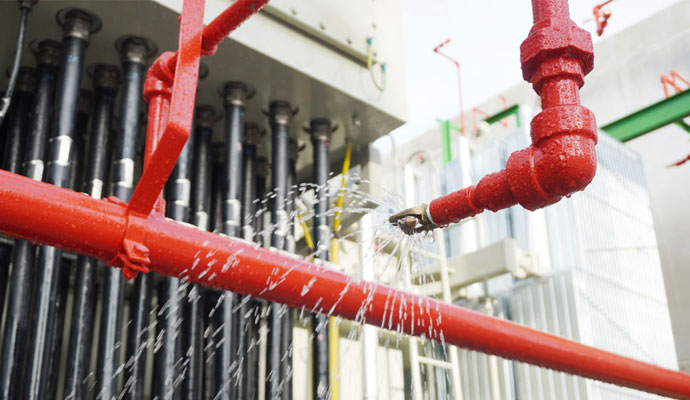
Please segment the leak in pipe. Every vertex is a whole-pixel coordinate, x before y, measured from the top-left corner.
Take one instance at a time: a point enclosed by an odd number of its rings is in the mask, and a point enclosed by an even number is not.
[[[332,126],[331,121],[325,118],[315,118],[310,121],[309,127],[304,130],[310,134],[313,147],[313,179],[315,188],[316,202],[314,208],[314,230],[313,234],[315,246],[315,258],[326,262],[329,258],[330,236],[331,229],[328,222],[328,208],[329,204],[328,181],[330,170],[329,154],[332,134],[338,126]],[[328,319],[327,310],[320,308],[312,316],[313,372],[313,395],[315,399],[327,399],[329,388],[329,358]]]
[[[94,325],[93,319],[96,291],[96,280],[97,259],[81,255],[77,258],[77,262],[69,346],[67,354],[67,364],[64,393],[75,398],[82,398],[87,390],[85,381],[87,374],[90,356],[92,333]],[[104,64],[95,64],[88,69],[93,81],[95,94],[88,164],[83,188],[85,193],[99,200],[104,195],[105,183],[108,179],[109,162],[107,151],[110,147],[111,123],[115,97],[120,83],[120,69],[116,66]]]
[[[137,225],[152,269],[161,274],[181,276],[200,254],[200,248],[207,247],[218,250],[210,257],[219,262],[210,275],[190,276],[190,280],[287,304],[314,309],[321,307],[345,318],[359,320],[412,334],[424,334],[435,340],[441,340],[441,330],[447,343],[612,383],[678,398],[690,398],[690,376],[676,371],[672,371],[596,349],[442,302],[405,293],[386,286],[360,281],[355,282],[347,276],[277,252],[261,249],[237,239],[229,239],[166,220],[156,213],[142,215],[130,212],[125,204],[116,200],[99,201],[76,193],[0,170],[0,195],[5,207],[0,207],[0,230],[20,238],[61,246],[65,249],[110,260],[119,254],[123,236],[130,225]],[[299,292],[316,276],[322,281],[301,297]],[[387,311],[397,305],[412,311],[395,316]],[[222,271],[223,261],[238,260],[234,267]],[[93,235],[95,227],[99,235]]]
[[[529,210],[535,210],[557,202],[563,197],[584,189],[593,179],[596,169],[596,153],[597,131],[595,118],[592,112],[580,104],[579,89],[584,83],[584,76],[593,69],[593,49],[590,33],[578,27],[570,20],[567,0],[533,0],[534,25],[528,37],[521,45],[521,60],[524,79],[531,83],[541,99],[542,111],[531,121],[531,132],[532,144],[528,148],[514,152],[509,156],[506,169],[486,176],[480,180],[478,184],[432,200],[428,206],[422,205],[406,210],[391,217],[391,223],[398,224],[406,233],[410,233],[444,227],[489,209],[494,212],[518,204]]]
[[[74,152],[73,143],[75,139],[75,120],[84,56],[90,35],[98,31],[101,25],[99,18],[88,11],[73,8],[59,10],[56,19],[63,29],[63,42],[62,67],[59,73],[55,103],[61,105],[55,108],[52,119],[51,132],[52,136],[46,173],[46,181],[58,187],[65,187],[70,185]],[[51,342],[54,332],[56,313],[55,307],[58,293],[58,283],[62,250],[55,247],[41,246],[38,251],[36,268],[37,280],[35,286],[36,292],[35,303],[28,340],[32,347],[29,351],[24,387],[24,399],[47,396],[45,390],[49,388],[43,377],[48,376],[50,368],[49,357]]]
[[[4,360],[0,368],[0,399],[19,398],[19,390],[24,379],[23,370],[27,344],[26,339],[30,315],[31,297],[34,279],[33,269],[35,258],[35,245],[29,241],[15,240],[12,258],[13,271],[10,280],[2,354]],[[31,122],[22,171],[25,176],[40,181],[43,177],[50,124],[50,118],[53,102],[62,45],[60,42],[49,39],[32,41],[31,49],[35,56],[38,67],[38,87],[34,102],[34,110]]]

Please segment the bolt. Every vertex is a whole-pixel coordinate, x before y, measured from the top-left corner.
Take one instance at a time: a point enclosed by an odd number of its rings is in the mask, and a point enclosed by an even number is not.
[[[76,8],[62,8],[56,15],[56,21],[63,29],[63,33],[64,37],[74,37],[88,41],[91,34],[98,32],[102,27],[102,23],[99,17],[95,14],[87,10]]]
[[[121,62],[131,62],[135,63],[146,64],[149,58],[156,54],[158,50],[156,43],[152,40],[146,37],[131,35],[125,35],[119,37],[115,42],[115,47],[121,55]]]
[[[242,107],[246,105],[247,100],[251,98],[255,94],[255,90],[252,85],[239,81],[228,81],[220,84],[217,90],[227,104],[231,104]]]
[[[38,65],[48,65],[56,67],[60,64],[60,56],[62,48],[62,43],[52,39],[43,39],[41,40],[33,40],[30,45],[30,48],[36,57],[36,61]]]
[[[88,66],[87,74],[94,80],[94,87],[99,88],[105,88],[113,90],[116,90],[120,83],[121,75],[120,70],[117,66],[108,64],[99,63]]]

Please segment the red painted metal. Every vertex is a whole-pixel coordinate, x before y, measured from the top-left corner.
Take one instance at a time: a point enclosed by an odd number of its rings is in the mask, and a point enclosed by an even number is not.
[[[583,77],[593,69],[593,51],[590,34],[576,26],[569,16],[567,0],[533,0],[534,25],[528,37],[521,45],[521,59],[524,79],[533,84],[535,91],[540,95],[543,109],[531,122],[532,146],[512,153],[508,160],[506,169],[486,176],[477,184],[434,200],[429,204],[428,213],[435,224],[443,227],[480,213],[487,209],[495,211],[519,204],[531,211],[555,203],[563,197],[585,188],[593,179],[596,169],[595,145],[597,140],[597,132],[595,118],[592,112],[579,104],[579,89],[584,83]]]
[[[680,93],[684,90],[679,85],[678,81],[683,82],[686,86],[690,87],[690,82],[681,75],[675,70],[671,69],[668,75],[666,74],[662,74],[660,79],[663,86],[665,97],[669,98],[671,95],[669,91],[669,86],[674,89],[676,94]]]
[[[177,52],[164,52],[149,69],[144,86],[144,97],[149,106],[145,158],[142,176],[131,198],[127,209],[128,215],[147,215],[152,212],[163,215],[165,207],[162,190],[188,138],[191,129],[201,56],[214,54],[218,44],[243,22],[258,11],[269,0],[238,0],[212,21],[207,27],[203,28],[204,0],[185,0],[181,14]],[[120,250],[111,261],[112,265],[121,267],[126,279],[131,279],[139,272],[147,272],[150,261],[147,248],[142,242],[141,228],[136,223],[129,223],[125,231]]]
[[[311,310],[328,312],[341,317],[448,343],[458,346],[667,396],[690,399],[690,376],[610,353],[440,301],[415,295],[381,284],[359,280],[348,275],[275,251],[260,248],[256,244],[207,232],[166,219],[154,212],[147,216],[127,214],[126,204],[94,199],[88,196],[7,172],[1,170],[0,175],[0,231],[26,239],[55,246],[107,260],[113,257],[128,224],[136,224],[142,231],[142,242],[149,251],[151,270],[164,275],[182,277],[194,282]]]
[[[161,213],[151,211],[189,131],[193,103],[200,50],[210,54],[219,40],[266,2],[237,0],[230,8],[236,7],[241,18],[225,13],[200,36],[199,24],[204,2],[187,0],[183,10],[179,56],[174,53],[164,53],[150,70],[145,87],[150,112],[145,173],[138,187],[139,193],[129,205],[114,198],[101,200],[0,170],[0,231],[16,237],[55,246],[123,266],[131,273],[148,270],[194,282],[311,310],[325,312],[351,319],[480,351],[667,396],[690,399],[690,376],[610,353],[436,300],[417,296],[383,285],[354,279],[349,276],[282,253],[261,248],[255,244],[214,234],[165,219]],[[527,205],[540,205],[588,180],[575,173],[575,184],[571,186],[570,174],[548,171],[548,161],[567,167],[573,159],[594,172],[593,146],[596,140],[593,115],[577,103],[577,89],[582,83],[582,76],[591,69],[591,43],[571,24],[564,38],[550,31],[562,29],[568,12],[565,0],[534,0],[536,26],[523,46],[523,66],[526,76],[542,96],[544,111],[532,121],[534,146],[511,158],[508,170],[493,190],[500,195],[494,202],[522,201],[523,197],[511,194],[514,187],[531,193],[537,188],[551,196],[524,199]],[[556,155],[566,154],[565,161]]]
[[[593,15],[596,25],[597,36],[602,36],[605,28],[608,24],[608,20],[612,15],[611,11],[607,10],[602,10],[602,8],[612,2],[614,0],[608,0],[596,5],[593,9]]]
[[[238,28],[242,23],[261,9],[270,0],[237,0],[216,18],[209,25],[204,28],[203,35],[203,46],[204,55],[210,55],[215,53],[218,44],[231,32]]]
[[[452,39],[448,38],[434,48],[433,51],[450,61],[453,62],[456,67],[457,72],[459,109],[460,113],[459,115],[460,121],[460,133],[464,136],[466,132],[465,129],[465,122],[463,102],[462,87],[462,83],[461,66],[460,61],[442,52],[441,48],[449,43]]]

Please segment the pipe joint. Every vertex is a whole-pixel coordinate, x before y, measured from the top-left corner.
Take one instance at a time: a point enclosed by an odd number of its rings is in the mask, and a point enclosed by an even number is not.
[[[226,104],[230,104],[241,107],[245,107],[248,100],[254,96],[256,91],[253,86],[247,83],[239,81],[227,81],[220,85],[217,90],[219,94],[223,97]]]
[[[221,115],[215,107],[211,105],[205,104],[201,104],[195,107],[195,122],[198,127],[207,129],[211,130],[220,119]]]
[[[246,122],[244,126],[245,127],[244,134],[244,145],[257,147],[260,143],[262,139],[266,132],[266,129],[262,128],[258,123],[252,122]]]
[[[148,103],[153,96],[163,96],[170,100],[172,94],[172,87],[174,79],[174,69],[171,69],[171,65],[174,66],[174,61],[177,57],[176,53],[168,51],[161,54],[159,57],[148,70],[144,86],[143,97]]]
[[[278,100],[274,100],[269,104],[269,108],[268,112],[264,111],[264,112],[269,118],[271,125],[287,125],[291,123],[294,116],[300,111],[297,107],[293,109],[291,105],[288,101]]]
[[[52,39],[44,39],[42,40],[33,40],[30,45],[30,48],[36,57],[37,65],[48,65],[56,68],[60,62],[60,57],[62,50],[62,43]]]
[[[37,85],[37,72],[33,67],[21,66],[18,72],[16,84],[16,91],[20,91],[30,93],[35,93]],[[7,73],[9,77],[10,72],[8,69]]]
[[[157,53],[158,49],[156,43],[152,40],[146,37],[131,35],[125,35],[118,38],[115,43],[115,48],[121,55],[121,63],[130,62],[142,64],[146,64],[151,57]]]
[[[90,65],[87,72],[94,82],[94,88],[104,89],[113,91],[117,90],[121,82],[121,75],[119,67],[109,64],[98,63]]]
[[[326,118],[313,118],[310,122],[309,126],[304,126],[303,128],[305,132],[310,134],[313,142],[318,141],[325,141],[327,146],[330,146],[330,142],[332,137],[332,134],[338,129],[338,125],[333,125],[330,119]]]
[[[62,8],[56,15],[56,21],[63,28],[63,37],[74,37],[88,42],[90,35],[97,33],[102,27],[102,22],[98,16],[90,11],[78,8]]]
[[[577,60],[581,63],[583,76],[587,74],[593,69],[594,63],[593,47],[590,33],[580,28],[566,16],[557,18],[546,18],[536,21],[528,37],[520,46],[523,79],[534,84],[533,77],[544,62],[554,58],[566,57]]]

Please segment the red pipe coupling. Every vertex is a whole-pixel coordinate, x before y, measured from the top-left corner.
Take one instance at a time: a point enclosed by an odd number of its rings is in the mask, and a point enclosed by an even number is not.
[[[542,110],[531,122],[531,147],[511,153],[505,170],[485,176],[478,184],[433,200],[428,207],[428,216],[435,225],[444,227],[487,210],[496,211],[518,204],[530,210],[535,210],[557,202],[563,197],[584,189],[593,179],[596,169],[596,155],[597,129],[594,114],[580,104],[579,91],[584,82],[584,76],[593,69],[593,48],[590,33],[576,26],[569,16],[567,0],[533,0],[534,24],[527,39],[521,44],[521,61],[524,79],[532,84],[534,89],[541,98]]]

